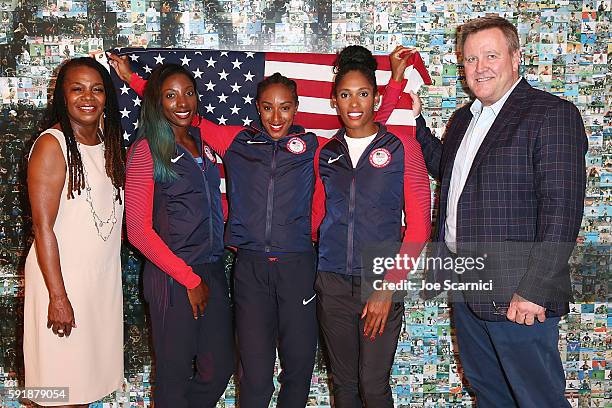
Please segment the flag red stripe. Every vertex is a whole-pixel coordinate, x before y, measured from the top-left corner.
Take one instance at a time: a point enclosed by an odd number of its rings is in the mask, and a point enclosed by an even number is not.
[[[312,64],[333,66],[336,56],[335,54],[325,54],[303,53],[285,53],[267,52],[265,58],[268,61],[290,62]]]
[[[419,53],[414,53],[412,57],[411,56],[412,61],[410,61],[415,68],[419,73],[423,80],[425,85],[432,85],[433,83],[431,79]]]
[[[325,65],[333,66],[336,56],[335,54],[291,53],[284,53],[266,52],[266,60],[284,62],[290,62],[310,64]],[[413,53],[408,60],[408,65],[413,65],[422,78],[425,84],[430,85],[432,84],[431,79],[419,53]],[[376,55],[375,57],[377,61],[379,70],[391,71],[391,68],[389,58],[387,55]]]
[[[294,123],[302,126],[306,128],[326,129],[330,130],[334,129],[338,129],[342,127],[339,117],[334,115],[317,114],[311,113],[301,112],[297,112],[294,121]]]
[[[289,62],[333,66],[336,58],[336,54],[324,54],[302,53],[284,53],[266,52],[266,61]],[[376,55],[374,56],[377,61],[379,70],[383,70],[390,71],[391,69],[390,63],[388,55]],[[409,66],[413,58],[413,56],[409,61]]]
[[[329,99],[331,92],[331,83],[326,81],[321,81],[298,79],[296,82],[298,86],[298,95],[301,96]],[[384,91],[386,84],[379,85],[378,89],[381,93]]]
[[[407,93],[402,93],[402,94],[398,103],[396,106],[396,109],[412,109],[412,100],[409,94]]]
[[[297,90],[299,96],[301,96],[330,99],[331,91],[331,83],[326,81],[303,80],[296,80],[298,86]]]

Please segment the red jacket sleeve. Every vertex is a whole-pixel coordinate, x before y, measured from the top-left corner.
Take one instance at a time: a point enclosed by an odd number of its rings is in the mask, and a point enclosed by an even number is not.
[[[139,76],[138,74],[134,73],[132,73],[132,75],[130,79],[129,85],[139,96],[143,96],[147,81]]]
[[[129,160],[126,173],[125,200],[127,233],[129,241],[150,261],[163,271],[187,288],[192,289],[199,285],[201,280],[199,276],[193,272],[192,268],[172,252],[166,244],[154,230],[152,217],[153,211],[153,196],[154,190],[153,163],[147,141],[143,140],[131,149],[128,155]]]
[[[313,241],[318,241],[318,230],[326,212],[325,205],[326,196],[324,186],[321,179],[319,171],[319,160],[320,152],[324,145],[331,140],[321,137],[317,137],[319,145],[315,153],[314,160],[313,159],[315,182],[312,205],[311,230]]]
[[[382,104],[377,112],[374,120],[383,124],[385,124],[391,115],[393,111],[397,105],[403,90],[406,84],[407,80],[403,80],[402,82],[398,82],[391,78],[385,88],[384,94],[382,100]]]
[[[195,115],[192,124],[192,126],[198,127],[200,131],[200,135],[203,141],[211,147],[217,154],[223,158],[227,150],[237,135],[246,128],[240,126],[218,125],[198,115]]]
[[[430,237],[431,231],[431,199],[428,176],[420,146],[416,139],[405,136],[400,136],[404,149],[404,199],[405,229],[400,253],[414,259],[418,258],[423,247]],[[384,279],[387,281],[396,283],[405,279],[409,271],[405,270],[392,269],[386,273]]]

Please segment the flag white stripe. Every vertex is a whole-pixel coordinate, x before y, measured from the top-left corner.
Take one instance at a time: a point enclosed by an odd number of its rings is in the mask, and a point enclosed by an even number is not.
[[[323,115],[330,115],[337,116],[335,109],[330,108],[329,99],[300,96],[299,99],[299,112]],[[395,109],[387,122],[392,125],[410,125],[414,126],[415,122],[412,114],[412,110],[406,109]]]
[[[330,99],[326,98],[320,98],[303,96],[299,96],[299,102],[298,111],[301,112],[316,114],[337,115],[336,110],[331,108],[330,103]]]
[[[310,64],[290,62],[274,61],[265,61],[264,77],[268,77],[277,72],[283,75],[296,80],[312,80],[316,78],[317,80],[331,82],[333,79],[333,75],[332,67],[327,65]]]
[[[407,83],[404,89],[404,92],[408,92],[412,91],[416,94],[420,88],[424,83],[423,79],[418,71],[413,66],[409,66],[405,72],[405,78],[407,79]]]
[[[413,110],[403,109],[395,109],[391,115],[386,123],[387,125],[406,126],[417,126],[413,115]],[[319,136],[330,138],[336,133],[338,129],[322,129],[306,128],[305,130],[313,133]]]
[[[415,119],[413,115],[413,111],[409,109],[395,109],[390,116],[386,123],[389,125],[417,126],[416,125]]]
[[[295,80],[311,80],[316,79],[320,81],[332,82],[334,78],[333,70],[331,66],[325,65],[311,64],[291,62],[273,61],[265,61],[264,77],[268,77],[277,72]],[[424,82],[416,69],[411,65],[406,68],[405,75],[409,80],[409,83],[414,80],[417,85],[411,84],[412,87],[417,89]],[[391,71],[381,70],[376,70],[376,80],[379,85],[387,84],[391,77]],[[407,85],[406,90],[409,90]]]
[[[330,138],[339,130],[337,129],[331,129],[333,130],[325,129],[315,129],[307,128],[305,129],[307,132],[311,132],[318,136],[324,137],[326,138]]]

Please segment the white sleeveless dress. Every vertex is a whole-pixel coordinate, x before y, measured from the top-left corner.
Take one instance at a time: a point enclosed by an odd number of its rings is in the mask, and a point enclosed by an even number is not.
[[[123,309],[120,252],[123,205],[115,202],[116,223],[106,242],[99,236],[84,190],[73,199],[67,200],[68,173],[62,192],[56,221],[53,229],[58,241],[61,269],[66,290],[74,311],[76,326],[69,337],[59,337],[47,328],[48,304],[48,292],[38,262],[34,242],[26,260],[25,277],[24,337],[25,387],[69,387],[69,401],[53,403],[41,402],[44,406],[90,403],[100,399],[121,387],[123,380]],[[95,211],[102,220],[106,220],[112,212],[115,190],[105,170],[103,144],[94,146],[79,145],[82,160],[91,190],[91,196]],[[66,161],[66,146],[63,133],[55,128],[42,132],[52,134],[59,142]],[[108,234],[109,227],[105,226],[100,232],[104,235]]]

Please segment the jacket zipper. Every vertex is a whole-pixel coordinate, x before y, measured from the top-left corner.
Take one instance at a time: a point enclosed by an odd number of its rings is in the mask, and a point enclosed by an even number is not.
[[[205,191],[206,198],[208,203],[209,219],[209,254],[213,254],[213,239],[214,241],[213,232],[213,223],[212,202],[211,197],[210,188],[207,177],[206,172],[207,167],[206,158],[202,156],[200,156],[202,159],[202,168],[199,167],[197,163],[194,158],[194,163],[198,169],[201,173]],[[204,150],[203,142],[201,142],[200,151],[203,152]]]
[[[270,252],[271,248],[271,229],[273,210],[273,206],[274,184],[276,165],[276,155],[278,147],[278,143],[276,140],[273,144],[273,154],[271,164],[271,169],[269,183],[268,183],[266,215],[265,248],[265,252]]]
[[[346,272],[348,275],[352,275],[354,247],[355,209],[356,203],[355,204],[356,189],[356,172],[359,163],[356,163],[352,170],[352,177],[350,186],[349,199],[348,229],[347,236],[347,253]],[[347,147],[340,138],[336,138],[340,141],[341,146],[343,146],[348,157],[351,158]],[[371,146],[386,134],[386,132],[379,135],[372,141]],[[352,165],[350,158],[349,163]],[[362,155],[366,153],[367,149]]]
[[[349,212],[348,216],[349,218],[347,238],[347,274],[352,275],[353,260],[354,244],[354,227],[355,219],[354,221],[355,203],[355,169],[353,169],[353,174],[350,187],[349,204]]]
[[[349,205],[347,239],[347,250],[346,271],[347,275],[352,275],[354,244],[354,227],[355,200],[356,190],[355,186],[356,182],[356,176],[357,164],[352,169],[352,176],[349,193]],[[346,144],[341,138],[337,138],[344,151],[348,160],[349,165],[352,167],[352,162],[350,158],[350,153]]]
[[[205,170],[207,165],[205,159],[203,158],[204,161],[203,164],[202,172],[205,190],[206,196],[208,202],[209,214],[209,254],[213,254],[213,242],[214,238],[213,233],[213,223],[212,202],[211,197],[210,188]]]

